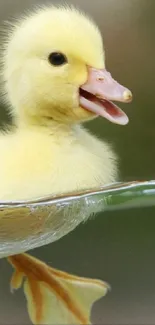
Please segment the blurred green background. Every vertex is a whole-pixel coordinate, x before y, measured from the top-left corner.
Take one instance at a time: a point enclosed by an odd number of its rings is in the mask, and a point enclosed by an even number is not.
[[[130,325],[155,324],[155,208],[148,208],[102,213],[57,242],[30,252],[35,256],[44,260],[52,266],[78,275],[99,278],[109,282],[112,288],[111,292],[94,306],[92,316],[95,323],[111,325]],[[155,169],[155,89],[155,0],[96,0],[92,3],[88,0],[68,0],[68,3],[75,4],[92,15],[95,19],[102,31],[106,54],[106,63],[114,78],[132,90],[134,97],[133,103],[129,105],[121,105],[127,113],[130,119],[129,126],[123,127],[111,124],[101,118],[86,125],[98,135],[112,143],[120,158],[120,180],[154,179]],[[25,300],[21,291],[11,296],[9,289],[9,281],[12,271],[10,267],[5,260],[0,260],[0,324],[30,324],[27,314]],[[0,17],[1,23],[6,19],[19,14],[25,9],[31,8],[33,4],[46,3],[45,1],[0,0]],[[1,123],[6,119],[5,107],[1,107]],[[57,1],[47,2],[50,3],[59,3]]]

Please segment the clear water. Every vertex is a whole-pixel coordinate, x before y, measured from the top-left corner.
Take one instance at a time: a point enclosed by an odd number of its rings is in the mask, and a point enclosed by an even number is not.
[[[98,212],[103,213],[107,211],[112,211],[152,206],[155,205],[155,181],[150,181],[140,182],[119,183],[113,184],[102,188],[76,193],[74,192],[64,196],[52,198],[41,198],[35,201],[4,202],[0,202],[0,258],[16,254],[51,243],[59,239],[75,229],[79,224],[86,221],[93,216],[96,216]]]

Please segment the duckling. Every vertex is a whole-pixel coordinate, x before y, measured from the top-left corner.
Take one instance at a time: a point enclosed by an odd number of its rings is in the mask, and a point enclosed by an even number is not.
[[[83,123],[99,116],[103,117],[114,123],[124,125],[128,123],[128,116],[111,101],[129,102],[132,97],[131,92],[113,79],[110,73],[105,70],[105,54],[100,31],[91,18],[71,7],[51,7],[40,8],[13,24],[6,40],[3,53],[3,69],[4,97],[13,119],[14,128],[5,131],[0,137],[0,150],[1,154],[0,167],[0,199],[4,201],[25,200],[51,195],[63,194],[67,192],[89,189],[105,185],[117,180],[117,158],[111,147],[106,142],[99,139],[83,127]]]
[[[114,123],[125,125],[128,121],[128,117],[111,101],[129,102],[132,97],[131,92],[114,80],[105,67],[105,57],[101,34],[97,26],[89,17],[73,8],[52,6],[38,9],[31,14],[21,19],[13,25],[5,44],[3,55],[3,70],[4,96],[13,119],[14,127],[5,130],[0,137],[0,150],[1,154],[0,167],[0,201],[26,200],[92,188],[108,184],[117,179],[117,158],[110,145],[99,139],[83,127],[83,123],[99,116],[103,117]],[[25,276],[24,290],[27,301],[29,315],[33,324],[89,324],[92,304],[107,292],[109,286],[102,281],[76,277],[52,268],[26,254],[20,254],[7,258],[15,270],[11,282],[11,289],[19,289]]]

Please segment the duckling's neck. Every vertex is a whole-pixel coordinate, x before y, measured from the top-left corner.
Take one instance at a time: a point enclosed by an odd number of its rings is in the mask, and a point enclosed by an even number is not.
[[[23,118],[23,119],[20,117],[13,118],[13,121],[17,128],[20,129],[30,129],[37,130],[51,134],[55,134],[53,135],[59,134],[59,136],[62,134],[68,134],[75,133],[73,132],[80,128],[80,126],[79,124],[65,123],[56,121],[50,118],[44,117],[36,117],[30,116],[32,117]]]

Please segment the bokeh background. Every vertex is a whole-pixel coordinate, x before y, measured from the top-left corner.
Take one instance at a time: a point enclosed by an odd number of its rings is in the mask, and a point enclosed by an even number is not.
[[[96,324],[118,325],[130,325],[155,324],[155,208],[151,208],[135,209],[122,211],[101,213],[86,224],[80,226],[71,233],[57,242],[32,251],[33,255],[44,260],[52,266],[78,275],[99,278],[111,283],[112,291],[95,305],[93,309],[92,318]],[[98,135],[112,143],[120,158],[120,164],[121,180],[154,179],[155,175],[155,60],[155,0],[97,0],[93,1],[87,0],[68,0],[68,3],[75,4],[89,13],[94,17],[102,31],[106,54],[106,61],[107,67],[116,79],[132,90],[134,97],[133,103],[129,105],[121,105],[127,113],[130,119],[129,126],[123,127],[111,124],[100,118],[86,125]],[[12,273],[11,268],[5,260],[0,260],[0,325],[10,324],[23,325],[30,324],[26,309],[26,305],[22,290],[11,296],[8,282]],[[34,4],[47,3],[44,1],[0,0],[0,24],[14,15],[18,16],[25,9],[30,9]],[[1,103],[0,119],[2,123],[7,117],[5,110]],[[58,3],[57,0],[50,3]]]

